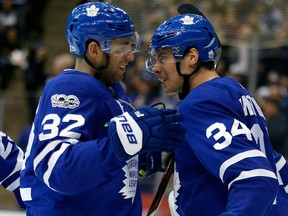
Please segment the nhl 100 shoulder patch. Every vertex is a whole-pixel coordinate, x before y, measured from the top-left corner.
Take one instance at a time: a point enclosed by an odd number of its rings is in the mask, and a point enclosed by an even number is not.
[[[80,104],[80,102],[78,98],[74,95],[73,95],[56,94],[51,97],[51,101],[52,107],[67,108],[73,109],[79,106]]]

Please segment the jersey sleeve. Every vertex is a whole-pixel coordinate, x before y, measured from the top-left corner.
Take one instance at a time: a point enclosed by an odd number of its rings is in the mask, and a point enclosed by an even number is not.
[[[288,164],[286,160],[283,155],[275,151],[274,152],[274,157],[276,165],[278,176],[279,176],[280,184],[283,185],[284,188],[287,195],[288,197]]]
[[[23,157],[24,155],[22,151],[9,136],[2,132],[0,132],[0,162],[1,166],[0,179],[1,185],[6,189],[12,192],[17,188],[19,187],[20,181],[19,183],[20,172],[22,165],[23,161]]]
[[[226,99],[231,96],[223,94],[223,92],[216,89],[202,89],[202,93],[197,96],[187,100],[180,107],[179,112],[185,116],[184,121],[180,123],[186,129],[186,140],[188,143],[188,148],[191,148],[199,160],[208,171],[221,181],[222,181],[228,192],[228,202],[226,210],[237,215],[252,215],[251,212],[257,212],[257,215],[261,215],[270,210],[265,208],[259,209],[259,206],[264,206],[270,208],[276,196],[278,184],[275,170],[260,147],[261,145],[265,145],[266,131],[255,121],[251,129],[246,126],[245,118],[241,118],[240,110],[234,103]]]
[[[20,181],[20,171],[23,163],[24,155],[23,151],[19,148],[11,138],[1,131],[0,132],[0,168],[1,166],[0,179],[1,185],[6,189],[14,193],[16,199],[18,203],[21,208],[25,209],[25,205],[21,199],[19,191]]]

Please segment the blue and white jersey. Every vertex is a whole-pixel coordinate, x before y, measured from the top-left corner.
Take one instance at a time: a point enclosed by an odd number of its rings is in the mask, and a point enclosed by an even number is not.
[[[274,152],[274,157],[276,165],[277,172],[280,184],[283,185],[284,188],[287,195],[288,197],[288,164],[284,156],[279,153],[275,151]]]
[[[10,137],[1,131],[0,132],[0,165],[1,169],[0,174],[0,184],[6,189],[14,193],[15,196],[19,204],[22,208],[26,208],[25,207],[22,201],[19,193],[20,179],[20,173],[23,162],[24,154],[23,152],[15,143]]]
[[[21,196],[27,207],[27,215],[39,215],[43,216],[64,215],[74,216],[87,215],[141,215],[142,211],[140,194],[138,182],[138,155],[124,163],[120,163],[115,156],[107,134],[106,122],[125,111],[131,111],[126,94],[120,83],[112,84],[113,96],[109,89],[90,75],[74,70],[66,70],[47,83],[42,93],[30,135],[25,158],[25,162],[21,174]]]
[[[253,98],[241,85],[231,78],[216,78],[195,87],[180,105],[179,112],[185,116],[184,121],[179,123],[186,129],[185,140],[175,154],[176,160],[176,167],[174,175],[174,190],[176,215],[187,216],[193,215],[210,216],[217,216],[224,212],[231,212],[238,216],[256,216],[263,215],[267,216],[288,215],[288,200],[283,187],[278,178],[272,149],[267,131],[265,119],[261,110]]]
[[[22,151],[15,143],[11,138],[1,131],[0,132],[0,165],[1,169],[0,176],[0,184],[6,189],[12,192],[16,189],[19,188],[20,182],[20,171],[23,163],[23,159],[24,155]]]

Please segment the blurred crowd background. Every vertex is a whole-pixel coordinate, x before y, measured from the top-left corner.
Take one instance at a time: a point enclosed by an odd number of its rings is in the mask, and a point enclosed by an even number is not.
[[[151,104],[157,101],[163,101],[168,108],[177,108],[179,101],[177,96],[167,96],[162,93],[162,89],[156,77],[146,71],[144,66],[143,55],[153,31],[165,20],[177,14],[177,8],[180,4],[187,3],[193,4],[201,10],[213,24],[223,46],[222,55],[217,70],[220,75],[233,77],[250,90],[262,109],[266,118],[273,148],[282,153],[288,160],[288,21],[288,0],[173,0],[108,0],[108,2],[115,4],[126,11],[134,21],[135,27],[142,39],[142,51],[136,55],[136,59],[127,69],[123,82],[133,105],[137,107]],[[65,38],[65,27],[68,15],[74,6],[88,1],[82,0],[0,0],[0,128],[19,144],[21,148],[25,149],[25,144],[22,144],[22,135],[32,122],[41,91],[46,82],[65,68],[74,68],[74,57],[68,53],[68,44]],[[10,194],[0,191],[0,208],[17,208],[13,197],[9,198]]]

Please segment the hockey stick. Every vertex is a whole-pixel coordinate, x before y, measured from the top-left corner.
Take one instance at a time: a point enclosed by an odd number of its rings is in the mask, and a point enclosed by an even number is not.
[[[166,170],[164,173],[158,188],[156,194],[154,198],[147,214],[147,216],[155,216],[157,213],[165,191],[172,175],[174,171],[174,155],[172,154],[170,159]]]
[[[194,5],[190,4],[182,4],[178,7],[177,12],[180,14],[187,14],[189,13],[203,16],[206,20],[207,19],[205,15],[197,8]]]

